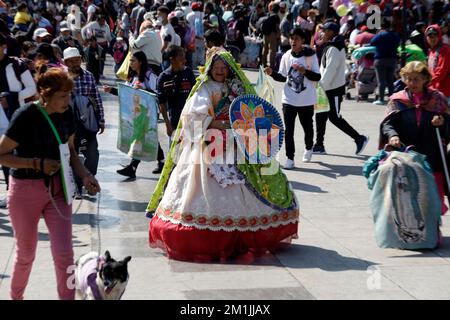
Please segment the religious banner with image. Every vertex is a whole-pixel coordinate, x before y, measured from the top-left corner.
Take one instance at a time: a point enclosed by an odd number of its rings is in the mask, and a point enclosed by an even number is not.
[[[157,120],[157,100],[155,95],[146,91],[135,89],[127,85],[119,84],[119,129],[117,145],[118,149],[133,158],[145,161],[155,161],[157,157],[158,145]]]

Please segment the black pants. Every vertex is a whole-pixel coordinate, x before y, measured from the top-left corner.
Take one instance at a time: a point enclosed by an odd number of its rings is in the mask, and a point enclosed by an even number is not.
[[[314,106],[307,106],[297,107],[287,104],[283,104],[283,111],[285,127],[285,144],[286,154],[287,158],[293,160],[295,153],[295,148],[294,133],[296,116],[298,115],[300,122],[304,132],[304,138],[305,148],[308,150],[312,149],[313,145],[314,131],[313,124]]]
[[[324,137],[326,129],[326,123],[328,119],[333,124],[339,129],[351,137],[356,141],[360,136],[358,132],[344,119],[340,113],[341,105],[343,99],[343,95],[331,95],[327,92],[326,92],[330,107],[330,111],[328,112],[316,113],[316,132],[317,130],[316,144],[322,146],[324,145]]]
[[[76,137],[75,142],[75,147],[77,151],[83,155],[85,159],[83,164],[90,173],[94,176],[98,173],[97,172],[99,161],[99,157],[98,144],[97,137],[95,133],[81,134],[81,137]],[[82,184],[82,180],[77,176],[75,176],[75,179],[78,189],[81,190]]]
[[[163,150],[162,149],[158,141],[158,150],[157,159],[158,163],[160,163],[165,159]],[[130,164],[131,165],[137,168],[141,161],[133,158]]]

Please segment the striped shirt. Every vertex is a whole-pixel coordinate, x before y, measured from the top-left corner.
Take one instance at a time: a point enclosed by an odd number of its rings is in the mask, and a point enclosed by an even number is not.
[[[73,91],[75,95],[81,95],[93,98],[95,102],[99,112],[100,119],[99,124],[105,124],[104,115],[104,110],[102,102],[101,97],[98,90],[96,85],[96,81],[92,73],[86,70],[81,69],[80,75],[74,78],[74,91]]]

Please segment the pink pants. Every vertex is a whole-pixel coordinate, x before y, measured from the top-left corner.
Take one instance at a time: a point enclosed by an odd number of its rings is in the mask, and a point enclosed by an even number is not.
[[[448,208],[445,203],[445,185],[446,181],[443,172],[433,172],[434,176],[437,186],[439,195],[441,202],[441,214],[444,215],[448,210]]]
[[[10,294],[12,299],[23,299],[23,295],[28,282],[36,252],[38,237],[38,223],[42,215],[48,228],[53,259],[56,271],[58,297],[65,300],[74,299],[75,291],[69,284],[69,277],[73,276],[72,268],[68,268],[74,265],[72,242],[72,207],[66,204],[64,198],[59,176],[53,178],[50,184],[53,190],[52,194],[60,213],[54,208],[43,180],[23,180],[10,177],[8,200],[9,212],[16,242],[16,252],[13,269]]]

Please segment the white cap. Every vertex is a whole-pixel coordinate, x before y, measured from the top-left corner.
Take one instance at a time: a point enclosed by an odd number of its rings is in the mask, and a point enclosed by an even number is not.
[[[70,29],[68,27],[68,23],[65,21],[64,21],[60,23],[60,31],[62,32],[66,31],[70,31]]]
[[[36,41],[38,37],[52,36],[51,35],[45,28],[38,28],[34,31],[33,36],[33,40]]]
[[[147,2],[144,0],[139,0],[139,2],[142,6],[143,5]]]
[[[183,10],[176,10],[175,12],[175,16],[179,19],[183,19],[185,15],[185,14]]]
[[[65,49],[63,53],[63,59],[65,60],[76,57],[81,57],[81,55],[78,49],[74,47],[69,47]]]

